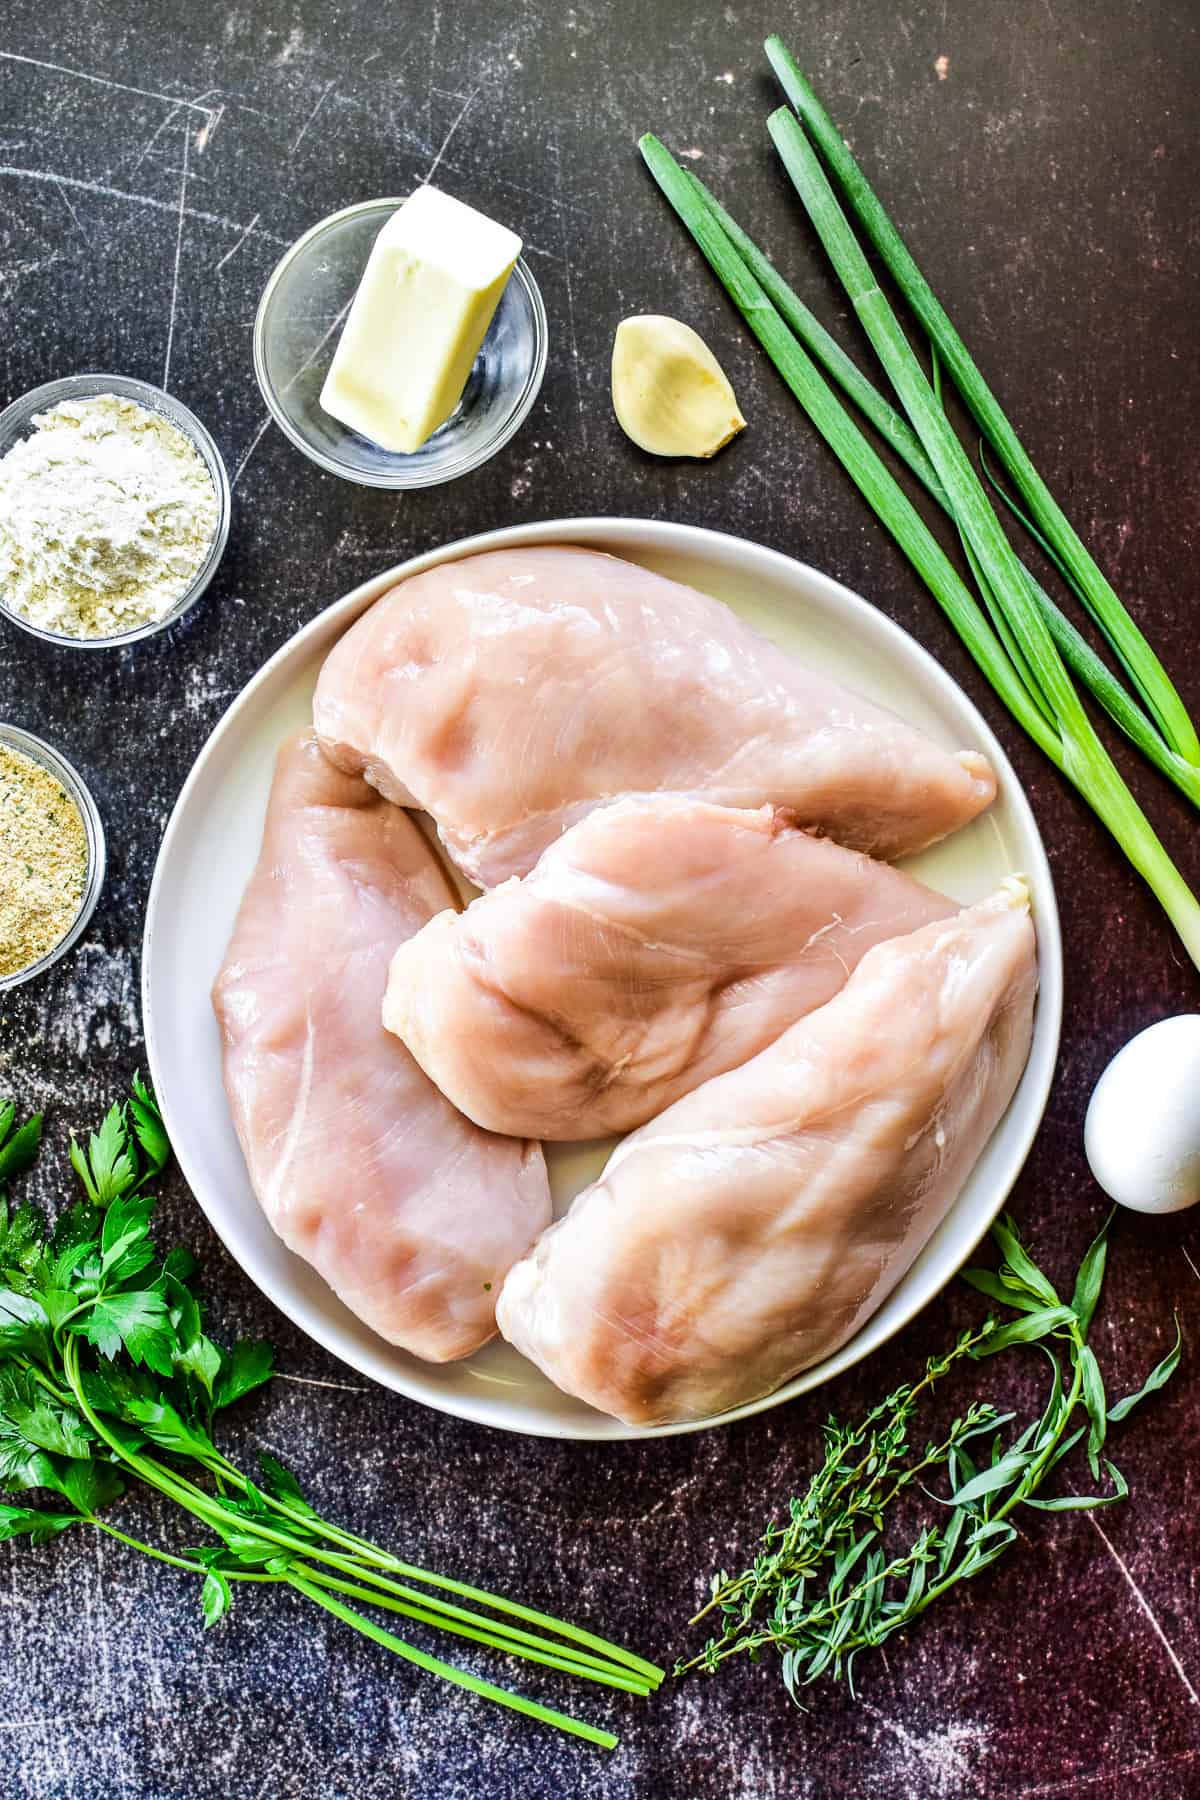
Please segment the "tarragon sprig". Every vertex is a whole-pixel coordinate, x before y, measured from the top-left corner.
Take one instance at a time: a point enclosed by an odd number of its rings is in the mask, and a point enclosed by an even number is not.
[[[406,1661],[469,1691],[605,1747],[616,1746],[616,1736],[452,1666],[397,1636],[362,1610],[368,1607],[609,1688],[645,1696],[662,1682],[656,1665],[578,1627],[454,1579],[423,1571],[319,1516],[292,1473],[276,1457],[263,1456],[257,1478],[249,1479],[217,1446],[213,1430],[223,1410],[270,1379],[274,1360],[269,1345],[241,1341],[225,1352],[205,1333],[192,1255],[177,1248],[160,1257],[149,1232],[155,1201],[148,1191],[166,1165],[171,1148],[151,1091],[136,1077],[128,1103],[114,1106],[84,1144],[72,1140],[69,1158],[85,1192],[51,1227],[28,1205],[12,1211],[0,1192],[0,1491],[53,1496],[53,1504],[0,1504],[0,1540],[22,1537],[41,1545],[69,1528],[85,1525],[161,1563],[197,1575],[204,1622],[211,1626],[226,1613],[239,1584],[283,1584]],[[171,1550],[139,1540],[104,1515],[136,1481],[171,1499],[207,1536],[200,1545]],[[14,1129],[15,1107],[0,1104],[0,1182],[21,1173],[38,1153],[40,1116]]]
[[[1181,1335],[1138,1390],[1109,1407],[1099,1365],[1087,1337],[1101,1292],[1107,1255],[1107,1223],[1087,1250],[1068,1303],[1028,1255],[1011,1218],[1005,1216],[992,1228],[1000,1267],[964,1271],[968,1283],[1017,1316],[1002,1324],[994,1317],[960,1336],[950,1351],[929,1360],[921,1379],[895,1389],[856,1425],[826,1424],[823,1462],[782,1520],[768,1524],[759,1553],[746,1572],[714,1576],[710,1600],[692,1622],[718,1612],[721,1628],[697,1654],[676,1664],[675,1673],[714,1672],[732,1657],[779,1653],[784,1682],[791,1696],[824,1673],[853,1685],[854,1660],[908,1626],[957,1584],[982,1572],[1009,1548],[1018,1534],[1010,1517],[1020,1505],[1054,1512],[1107,1506],[1128,1496],[1128,1484],[1103,1452],[1109,1428],[1170,1378],[1180,1359]],[[1009,1438],[1004,1432],[1016,1415],[974,1400],[943,1434],[917,1451],[910,1448],[910,1425],[922,1401],[955,1367],[1023,1345],[1035,1345],[1050,1364],[1050,1386],[1042,1413]],[[1083,1438],[1092,1480],[1107,1476],[1108,1490],[1041,1497],[1047,1479]],[[936,1511],[905,1544],[894,1546],[896,1504],[906,1493],[925,1495]],[[931,1492],[929,1485],[940,1472],[946,1492]]]

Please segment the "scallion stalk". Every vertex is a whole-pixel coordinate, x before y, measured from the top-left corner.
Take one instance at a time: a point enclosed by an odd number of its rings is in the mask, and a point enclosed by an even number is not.
[[[792,331],[816,361],[854,403],[932,496],[945,505],[944,496],[937,475],[913,429],[870,381],[700,179],[691,171],[683,171],[686,180],[706,205],[745,264]]]
[[[718,223],[749,270],[814,359],[856,405],[942,509],[953,519],[953,509],[919,440],[907,422],[868,379],[702,181],[691,170],[682,173]],[[1155,725],[1027,568],[1025,580],[1061,655],[1132,743],[1194,803],[1200,807],[1200,769],[1171,749]],[[1000,489],[1002,497],[1070,586],[1070,575],[1037,528]]]
[[[964,479],[965,515],[954,513],[986,577],[985,594],[1002,606],[1008,626],[1017,639],[1039,697],[1035,699],[984,614],[909,499],[850,416],[680,166],[657,139],[648,133],[639,144],[648,168],[796,398],[923,579],[1006,706],[1100,816],[1159,899],[1196,964],[1200,968],[1200,906],[1175,867],[1094,732],[1026,585],[1026,572],[1016,558],[981,488],[982,507]],[[936,421],[950,429],[906,340],[916,377],[898,353],[892,357],[914,406],[909,416],[942,483],[950,493],[962,470]],[[895,349],[886,317],[874,303],[869,276],[860,293],[880,341]]]
[[[769,131],[839,277],[947,494],[956,523],[978,558],[990,600],[1002,610],[1027,668],[1058,723],[1068,771],[1158,896],[1200,967],[1200,906],[1175,869],[1095,731],[1030,591],[1025,573],[970,460],[955,433],[870,266],[806,134],[793,112],[781,108],[768,119]]]
[[[792,392],[940,604],[992,686],[1036,742],[1065,771],[1065,761],[1060,736],[1031,701],[979,605],[901,487],[814,364],[689,183],[688,176],[657,138],[648,133],[639,142],[647,166]]]
[[[915,318],[936,347],[962,398],[1019,489],[1035,521],[1070,576],[1071,583],[1112,646],[1171,747],[1190,764],[1200,765],[1200,739],[1183,703],[1157,657],[1042,480],[1007,417],[831,119],[781,39],[774,35],[766,39],[765,50],[780,83],[875,249],[897,283]]]

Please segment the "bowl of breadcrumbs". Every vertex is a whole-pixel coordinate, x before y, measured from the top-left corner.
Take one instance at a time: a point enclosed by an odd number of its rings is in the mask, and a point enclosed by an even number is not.
[[[10,989],[40,974],[66,953],[82,934],[93,912],[104,882],[105,840],[100,817],[87,787],[69,762],[44,741],[16,727],[0,724],[0,989]]]

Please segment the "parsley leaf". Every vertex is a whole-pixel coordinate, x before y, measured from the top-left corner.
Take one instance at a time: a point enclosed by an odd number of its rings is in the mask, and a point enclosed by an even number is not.
[[[44,1222],[38,1209],[23,1205],[10,1215],[5,1197],[0,1194],[0,1269],[8,1280],[22,1283],[34,1276],[44,1256],[45,1242]]]
[[[57,1288],[71,1282],[83,1265],[94,1261],[94,1268],[89,1268],[86,1277],[94,1286],[98,1286],[100,1274],[99,1257],[99,1240],[91,1239],[73,1244],[52,1259],[48,1267],[47,1280]]]
[[[206,1573],[201,1592],[201,1602],[205,1628],[212,1627],[232,1606],[232,1594],[228,1580],[220,1570],[210,1566]]]
[[[131,1398],[123,1405],[122,1414],[140,1427],[147,1438],[162,1448],[177,1455],[194,1457],[202,1461],[215,1454],[215,1447],[207,1434],[197,1426],[188,1423],[172,1404],[163,1399]]]
[[[198,1265],[192,1253],[183,1247],[174,1247],[167,1254],[163,1262],[164,1272],[172,1276],[181,1283],[188,1283],[196,1272]]]
[[[31,1372],[6,1369],[0,1394],[3,1400],[3,1417],[0,1421],[0,1429],[7,1444],[21,1444],[27,1449],[73,1458],[88,1458],[91,1454],[94,1440],[90,1430],[77,1412],[54,1401],[34,1382]]]
[[[158,1384],[146,1370],[116,1366],[81,1371],[80,1388],[83,1396],[93,1411],[120,1417],[131,1400],[152,1398],[158,1390]]]
[[[50,1252],[57,1257],[65,1257],[70,1250],[82,1244],[98,1245],[104,1219],[103,1210],[88,1201],[77,1201],[57,1217],[50,1239]]]
[[[287,1501],[294,1510],[305,1512],[315,1517],[315,1511],[306,1500],[296,1477],[279,1459],[267,1453],[263,1453],[258,1457],[266,1491],[279,1499]]]
[[[23,1535],[28,1536],[35,1545],[45,1543],[69,1527],[83,1522],[77,1514],[57,1514],[39,1509],[15,1507],[0,1502],[0,1543]]]
[[[172,1374],[175,1342],[165,1299],[160,1292],[151,1289],[112,1293],[99,1298],[78,1323],[78,1330],[111,1362],[123,1348],[135,1364],[143,1364],[161,1376],[168,1377]]]
[[[125,1483],[111,1464],[94,1460],[72,1462],[61,1476],[60,1490],[84,1515],[93,1516],[119,1498],[125,1490]]]
[[[14,1104],[9,1100],[0,1109],[0,1182],[6,1182],[29,1166],[37,1155],[42,1133],[42,1114],[35,1114],[9,1136],[15,1109]]]
[[[50,1322],[44,1307],[33,1297],[10,1290],[0,1290],[0,1355],[24,1353],[44,1362],[48,1360],[50,1352]]]
[[[155,1250],[149,1235],[148,1222],[154,1207],[153,1198],[134,1195],[120,1195],[112,1200],[104,1215],[101,1238],[101,1279],[115,1286],[139,1273],[154,1260]]]
[[[213,1386],[221,1367],[221,1353],[208,1337],[201,1333],[187,1349],[180,1352],[176,1359],[176,1367],[178,1371],[191,1376],[201,1385],[210,1403],[213,1397]]]
[[[115,1102],[107,1114],[98,1132],[89,1135],[86,1152],[80,1148],[78,1141],[72,1135],[70,1159],[94,1205],[106,1206],[133,1185],[136,1179],[136,1171],[128,1149],[128,1136],[123,1108]]]
[[[0,1416],[0,1488],[15,1491],[42,1488],[52,1489],[55,1485],[55,1473],[47,1453],[27,1441],[15,1420],[10,1419],[6,1409]]]
[[[128,1103],[134,1131],[148,1162],[147,1179],[157,1175],[165,1166],[170,1156],[170,1143],[156,1101],[139,1074],[135,1073],[132,1082],[132,1096]]]
[[[213,1391],[214,1407],[219,1410],[230,1405],[271,1378],[273,1371],[274,1352],[272,1346],[263,1342],[241,1340],[235,1344],[232,1351],[224,1358]]]

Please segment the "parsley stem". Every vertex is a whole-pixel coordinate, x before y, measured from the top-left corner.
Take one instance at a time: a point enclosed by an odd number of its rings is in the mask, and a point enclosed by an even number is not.
[[[258,1482],[243,1474],[213,1442],[215,1413],[271,1378],[273,1353],[268,1345],[243,1342],[224,1353],[204,1332],[202,1304],[190,1286],[196,1259],[179,1247],[159,1256],[148,1229],[155,1202],[144,1188],[165,1165],[171,1148],[152,1094],[135,1076],[131,1099],[110,1107],[98,1131],[71,1143],[69,1157],[87,1195],[49,1227],[29,1205],[12,1214],[0,1195],[0,1462],[12,1488],[46,1487],[70,1509],[0,1505],[0,1538],[28,1537],[36,1545],[82,1523],[159,1564],[201,1578],[200,1601],[206,1625],[218,1622],[240,1584],[286,1585],[385,1649],[458,1687],[605,1748],[615,1748],[617,1737],[452,1666],[394,1636],[338,1596],[554,1671],[644,1698],[660,1685],[666,1672],[600,1637],[477,1588],[415,1567],[318,1515],[286,1466],[264,1455]],[[207,1541],[174,1554],[98,1517],[137,1483],[159,1494],[204,1528]],[[40,1116],[12,1131],[16,1107],[0,1102],[0,1180],[31,1163],[40,1137]]]
[[[293,1571],[286,1578],[289,1584],[312,1601],[378,1644],[419,1667],[473,1693],[609,1749],[615,1748],[618,1740],[611,1734],[490,1683],[417,1649],[346,1606]]]
[[[565,1659],[581,1669],[600,1671],[624,1681],[633,1681],[642,1692],[652,1684],[608,1658],[598,1658],[546,1637],[524,1631],[501,1620],[488,1618],[415,1589],[388,1582],[380,1594],[364,1589],[356,1589],[352,1597],[372,1597],[376,1604],[389,1608],[406,1602],[421,1608],[424,1613],[437,1613],[439,1622],[453,1620],[480,1627],[498,1637],[503,1637],[513,1654],[523,1654],[521,1646],[529,1645]],[[319,1571],[313,1571],[311,1578],[338,1591],[351,1592],[343,1584]],[[453,1625],[445,1624],[444,1629],[453,1629]]]
[[[64,1390],[55,1384],[36,1362],[17,1357],[13,1359],[17,1366],[30,1373],[40,1386],[60,1404],[74,1404],[73,1392]]]
[[[509,1627],[501,1620],[482,1619],[436,1598],[407,1590],[353,1556],[317,1546],[307,1538],[272,1527],[259,1517],[251,1521],[173,1470],[121,1444],[90,1405],[79,1377],[78,1341],[71,1338],[64,1350],[64,1365],[75,1399],[90,1424],[129,1468],[223,1537],[232,1532],[248,1532],[310,1563],[325,1564],[380,1591],[376,1603],[465,1636],[478,1635],[453,1622],[456,1618],[485,1627],[489,1635],[478,1639],[515,1655],[561,1667],[585,1677],[642,1694],[660,1685],[664,1673],[651,1664],[636,1668],[643,1660],[595,1638],[587,1647],[600,1651],[600,1657],[584,1657],[566,1647]],[[519,1613],[559,1635],[585,1642],[592,1637],[560,1622],[389,1558],[395,1569],[430,1585],[457,1589],[500,1610]],[[326,1530],[324,1520],[306,1518],[295,1522],[306,1532]],[[227,1464],[227,1473],[244,1489],[249,1485],[233,1464]],[[331,1581],[314,1570],[307,1570],[308,1579]],[[419,1614],[410,1609],[414,1600],[423,1606]],[[440,1620],[433,1619],[431,1608],[442,1614]],[[180,1564],[201,1572],[199,1565]]]
[[[664,1677],[664,1670],[615,1644],[538,1611],[515,1604],[482,1589],[419,1569],[331,1522],[292,1509],[285,1500],[266,1492],[259,1496],[275,1512],[304,1531],[319,1531],[326,1540],[340,1544],[356,1566],[348,1568],[345,1558],[321,1557],[333,1566],[371,1579],[401,1596],[406,1591],[365,1573],[361,1564],[457,1594],[498,1611],[516,1616],[599,1653],[598,1667],[615,1663],[635,1672],[639,1680],[658,1688]],[[245,1493],[248,1483],[238,1468],[218,1451],[215,1456],[222,1474]],[[477,1617],[437,1601],[433,1595],[418,1594],[412,1597],[429,1606],[441,1606],[450,1616]],[[499,1621],[484,1621],[493,1629],[503,1629]],[[208,1465],[216,1472],[212,1458]]]
[[[639,1673],[654,1689],[661,1685],[665,1672],[658,1666],[621,1647],[591,1633],[536,1610],[447,1577],[430,1573],[394,1559],[390,1565],[394,1572],[436,1588],[478,1601],[498,1611],[542,1627]]]
[[[532,1647],[544,1643],[523,1633],[519,1644],[506,1633],[475,1629],[466,1625],[452,1622],[446,1616],[352,1583],[340,1581],[319,1571],[304,1571],[305,1578],[326,1590],[330,1590],[520,1657],[625,1691],[645,1696],[651,1691],[647,1684],[610,1665],[574,1657],[572,1653],[555,1654],[553,1645],[544,1649]]]
[[[84,1519],[98,1530],[128,1546],[154,1559],[203,1577],[208,1571],[204,1564],[160,1550],[144,1541],[127,1534],[93,1515],[84,1514]],[[224,1570],[226,1577],[231,1580],[278,1584],[283,1578],[276,1574],[246,1571]]]

